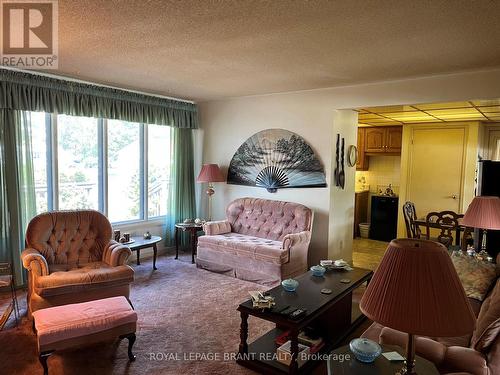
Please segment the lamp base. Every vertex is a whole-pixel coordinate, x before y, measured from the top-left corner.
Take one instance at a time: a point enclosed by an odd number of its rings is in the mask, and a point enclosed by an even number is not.
[[[406,359],[403,364],[403,368],[398,372],[395,374],[400,375],[415,375],[417,374],[415,370],[415,339],[413,335],[414,334],[408,334],[407,350],[407,354]]]

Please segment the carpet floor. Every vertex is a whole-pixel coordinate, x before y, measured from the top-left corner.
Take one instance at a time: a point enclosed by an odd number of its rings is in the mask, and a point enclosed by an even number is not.
[[[239,303],[248,298],[248,291],[260,288],[256,284],[198,269],[190,263],[190,255],[182,255],[178,261],[169,255],[159,257],[157,264],[158,270],[153,272],[151,268],[151,261],[145,260],[139,266],[135,266],[135,280],[132,285],[131,300],[139,316],[137,338],[134,348],[137,360],[130,364],[127,359],[127,340],[100,344],[53,354],[48,361],[50,375],[72,374],[256,374],[236,364],[233,359],[224,357],[225,353],[236,353],[238,347],[240,317],[236,309]],[[18,327],[7,328],[0,332],[0,374],[42,374],[42,368],[38,361],[36,339],[26,315],[26,306],[23,293],[20,300],[23,317]],[[249,342],[271,329],[271,323],[250,317],[249,322]]]

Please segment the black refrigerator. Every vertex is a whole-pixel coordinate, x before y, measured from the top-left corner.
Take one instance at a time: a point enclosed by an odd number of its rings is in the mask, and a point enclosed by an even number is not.
[[[478,187],[477,195],[488,196],[496,196],[500,197],[500,161],[483,160],[479,162]],[[487,252],[495,258],[500,251],[500,231],[487,230]],[[479,243],[475,246],[480,246]]]
[[[397,237],[398,206],[398,197],[384,196],[376,195],[378,196],[372,196],[371,201],[371,212],[370,233],[369,238],[376,240],[389,242]]]

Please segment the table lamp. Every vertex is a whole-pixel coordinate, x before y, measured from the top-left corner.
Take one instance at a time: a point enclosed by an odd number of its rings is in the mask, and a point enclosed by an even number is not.
[[[481,245],[481,252],[486,252],[487,247],[486,240],[487,230],[500,230],[500,198],[493,196],[476,196],[470,204],[461,222],[464,226],[482,229],[483,233]]]
[[[414,366],[415,350],[415,334],[434,337],[453,337],[472,333],[475,323],[475,318],[455,269],[444,245],[433,241],[414,239],[397,239],[391,241],[360,302],[360,309],[368,318],[385,326],[408,333],[407,354],[401,374],[416,374]]]
[[[208,196],[208,221],[211,221],[212,217],[211,216],[211,199],[215,192],[213,185],[214,182],[224,182],[225,180],[219,167],[217,164],[204,164],[197,178],[197,182],[201,183],[206,182],[208,183],[208,187],[206,193]]]

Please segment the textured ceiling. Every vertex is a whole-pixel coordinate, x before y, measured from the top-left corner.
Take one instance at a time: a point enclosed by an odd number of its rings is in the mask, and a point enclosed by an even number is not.
[[[477,0],[387,1],[346,0],[332,1],[177,1],[59,0],[59,74],[112,85],[166,95],[200,100],[337,86],[494,67],[500,66],[500,1]]]

